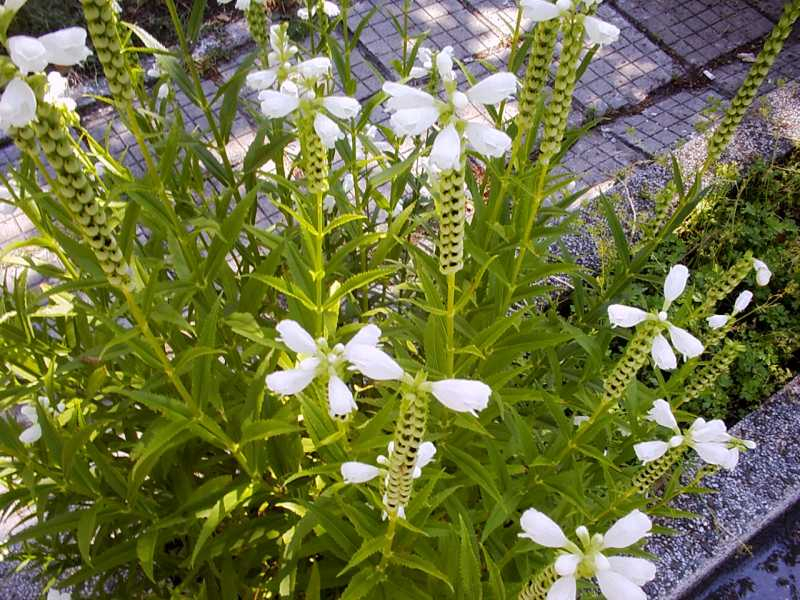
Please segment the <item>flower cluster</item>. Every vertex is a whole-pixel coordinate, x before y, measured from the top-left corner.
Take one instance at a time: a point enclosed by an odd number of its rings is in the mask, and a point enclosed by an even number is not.
[[[738,462],[740,450],[744,448],[751,449],[757,447],[753,441],[737,439],[728,433],[724,422],[718,419],[707,422],[702,418],[697,418],[686,432],[682,432],[672,411],[670,404],[662,399],[657,399],[648,414],[647,419],[670,430],[675,434],[667,442],[659,440],[638,443],[634,447],[637,457],[645,464],[658,459],[665,455],[670,449],[685,446],[693,448],[704,462],[731,470],[735,468]]]
[[[308,8],[304,7],[298,8],[297,15],[300,19],[309,20],[317,14],[318,7],[321,3],[322,13],[329,18],[337,18],[340,14],[340,9],[336,4],[328,0],[324,0],[320,2],[316,0],[312,0],[312,5],[310,14]]]
[[[41,439],[42,434],[42,430],[36,405],[32,404],[25,404],[20,409],[20,413],[30,425],[20,433],[19,440],[25,444],[32,444]],[[38,401],[43,410],[50,411],[50,406],[49,399],[45,396],[41,396]],[[59,402],[53,411],[57,415],[63,413],[66,407],[63,402]]]
[[[641,309],[619,304],[615,304],[608,307],[608,315],[612,326],[633,327],[645,321],[658,321],[667,329],[673,346],[683,355],[684,360],[697,357],[703,353],[704,349],[703,344],[694,336],[684,329],[678,327],[669,322],[667,312],[674,301],[684,293],[689,276],[689,271],[685,266],[680,264],[672,267],[664,283],[664,302],[661,310],[656,313],[649,313]],[[658,367],[665,370],[671,370],[677,368],[677,359],[670,344],[662,334],[658,333],[652,340],[651,353],[653,360]]]
[[[609,600],[646,600],[646,595],[640,587],[655,577],[656,566],[646,559],[623,556],[610,556],[608,551],[626,548],[635,544],[649,535],[653,525],[648,516],[636,509],[619,520],[604,534],[591,535],[586,527],[581,526],[576,529],[576,535],[581,545],[579,546],[567,538],[558,524],[544,514],[534,509],[528,509],[522,515],[520,523],[523,532],[518,537],[527,538],[542,546],[563,550],[553,565],[559,577],[548,591],[547,600],[576,600],[577,579],[595,579],[605,597]]]
[[[86,44],[87,33],[83,28],[72,27],[35,38],[28,36],[11,36],[6,43],[10,59],[17,68],[20,76],[16,77],[9,82],[0,98],[0,129],[7,129],[11,127],[25,127],[36,118],[37,98],[35,92],[24,78],[27,74],[44,72],[48,65],[63,66],[72,66],[85,60],[91,53]],[[57,86],[51,98],[62,98],[66,89],[65,80],[59,75],[53,75],[48,78],[51,84]]]
[[[753,293],[748,290],[741,292],[735,301],[733,309],[730,315],[713,315],[707,318],[708,325],[712,329],[719,329],[726,326],[732,317],[744,311],[750,304],[753,298]]]
[[[277,324],[278,339],[297,354],[298,363],[295,368],[268,374],[266,382],[269,389],[281,395],[294,395],[301,392],[317,378],[327,383],[329,414],[335,417],[345,416],[357,408],[352,392],[343,381],[346,371],[354,371],[376,381],[401,381],[423,392],[431,394],[442,404],[456,412],[467,412],[476,416],[477,412],[486,408],[492,390],[482,382],[460,379],[449,379],[433,382],[416,383],[402,368],[399,364],[379,347],[381,331],[375,324],[366,325],[346,344],[335,344],[332,349],[325,338],[315,340],[300,324],[292,320],[283,320]]]
[[[391,113],[390,126],[397,136],[416,136],[424,134],[438,123],[441,129],[431,149],[429,165],[440,171],[460,169],[464,148],[468,144],[479,153],[492,157],[502,156],[511,146],[511,140],[507,134],[491,126],[466,119],[472,105],[496,105],[512,97],[517,88],[517,77],[507,72],[494,73],[472,87],[465,93],[458,90],[453,64],[452,47],[447,47],[435,54],[428,51],[422,52],[423,65],[412,72],[412,76],[422,76],[435,65],[436,72],[443,84],[446,100],[441,100],[428,93],[402,83],[386,82],[382,89],[389,97],[386,103],[387,110]]]
[[[546,0],[521,0],[520,3],[524,17],[536,22],[548,21],[564,17],[579,9],[580,0],[573,2],[569,0],[559,0],[554,4]],[[592,44],[606,45],[615,42],[620,34],[619,28],[612,24],[587,14],[584,18],[584,26],[586,35]],[[593,9],[602,0],[583,0],[584,10]]]

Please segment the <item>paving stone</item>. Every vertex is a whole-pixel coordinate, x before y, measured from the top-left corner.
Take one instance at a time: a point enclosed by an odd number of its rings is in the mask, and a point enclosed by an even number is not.
[[[687,90],[678,92],[651,106],[644,109],[641,113],[618,119],[606,128],[634,146],[653,156],[657,156],[674,148],[678,142],[689,138],[712,124],[721,111],[722,105],[722,97],[706,87],[701,90]]]
[[[579,184],[590,187],[613,178],[624,168],[634,162],[643,160],[645,156],[602,130],[595,128],[576,142],[565,155],[563,166],[566,170],[576,176]]]
[[[427,34],[426,45],[439,49],[452,45],[456,57],[464,58],[487,53],[501,45],[501,37],[488,23],[465,7],[459,0],[428,0],[424,3],[415,3],[408,15],[408,33],[411,37]],[[402,3],[383,3],[378,0],[362,0],[354,4],[349,26],[355,27],[361,18],[377,5],[379,8],[363,31],[360,40],[388,72],[394,72],[391,63],[402,55],[402,37],[396,30],[390,18],[390,14],[402,17]]]
[[[800,41],[788,41],[758,92],[767,93],[772,91],[787,81],[800,80]],[[725,65],[716,68],[712,71],[716,78],[715,83],[731,96],[735,94],[743,82],[752,65],[737,59]]]
[[[462,3],[481,18],[487,21],[503,37],[512,35],[516,25],[518,9],[518,3],[514,0],[462,0]]]
[[[781,15],[786,4],[788,3],[787,0],[748,0],[749,4],[767,14],[771,17],[777,20]]]
[[[683,0],[679,2],[672,0],[614,0],[615,4],[625,13],[641,24],[652,35],[671,48],[684,59],[694,66],[699,67],[748,42],[754,41],[769,32],[773,26],[772,22],[742,0]]]
[[[635,105],[646,99],[651,91],[683,73],[683,69],[669,56],[659,48],[617,11],[605,4],[598,10],[598,17],[619,27],[621,34],[617,42],[600,48],[576,87],[575,98],[585,106],[589,111],[601,114],[630,105]]]

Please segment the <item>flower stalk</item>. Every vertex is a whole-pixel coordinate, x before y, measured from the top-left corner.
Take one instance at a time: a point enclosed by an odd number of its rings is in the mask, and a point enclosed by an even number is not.
[[[752,66],[745,80],[732,101],[722,120],[709,141],[707,157],[703,168],[704,172],[716,164],[741,123],[747,110],[753,102],[760,87],[781,50],[795,23],[800,17],[800,0],[792,0],[786,3],[783,14],[769,35],[762,49]]]
[[[134,99],[134,89],[132,73],[123,50],[123,45],[119,29],[119,19],[112,0],[81,0],[88,29],[99,60],[108,81],[109,89],[112,95],[120,103],[131,103]]]
[[[556,571],[554,564],[550,564],[533,576],[520,592],[517,600],[546,600],[548,593],[550,589],[560,577]]]
[[[743,344],[728,339],[721,350],[714,355],[713,360],[696,370],[685,388],[681,399],[678,405],[694,400],[707,390],[714,386],[722,375],[728,372],[733,362],[746,349]]]
[[[314,128],[314,116],[304,110],[302,115],[297,122],[301,153],[301,162],[307,181],[307,187],[310,193],[315,196],[323,196],[329,191],[327,154],[324,144]]]
[[[245,13],[248,29],[253,39],[259,47],[261,54],[260,58],[262,65],[265,69],[269,67],[269,61],[268,57],[269,53],[269,17],[268,9],[263,0],[252,0],[249,5]]]
[[[665,476],[684,455],[688,447],[684,445],[672,448],[659,458],[642,466],[632,480],[632,488],[640,494],[645,495],[652,491],[654,486]]]

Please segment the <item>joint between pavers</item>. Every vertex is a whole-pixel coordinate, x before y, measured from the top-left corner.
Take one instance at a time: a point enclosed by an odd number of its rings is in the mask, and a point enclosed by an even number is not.
[[[615,141],[625,146],[629,149],[638,154],[647,160],[656,160],[656,155],[647,151],[644,149],[632,143],[628,140],[621,136],[610,130],[603,133]]]

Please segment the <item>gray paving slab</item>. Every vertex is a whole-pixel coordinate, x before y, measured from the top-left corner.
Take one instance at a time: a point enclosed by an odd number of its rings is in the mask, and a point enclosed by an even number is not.
[[[783,11],[784,7],[787,3],[787,0],[748,0],[749,3],[755,8],[768,15],[772,18],[776,20],[779,18]]]
[[[563,163],[565,169],[576,176],[579,185],[590,187],[615,178],[618,173],[633,163],[647,158],[643,153],[632,148],[613,136],[599,128],[595,128],[581,138],[567,151]]]
[[[501,36],[509,36],[513,33],[516,24],[518,9],[518,3],[514,0],[461,0],[464,5],[480,17],[490,23]]]
[[[408,36],[427,35],[426,45],[437,49],[452,46],[456,56],[463,58],[489,53],[501,45],[502,35],[496,31],[483,19],[463,5],[459,0],[429,0],[424,3],[414,3],[412,11],[408,15]],[[362,0],[354,4],[350,24],[354,28],[359,20],[373,8],[379,8],[361,35],[360,40],[388,72],[393,70],[392,62],[402,56],[402,37],[389,16],[402,9],[402,2],[399,9],[391,3],[384,3],[377,0]]]
[[[641,113],[622,117],[604,127],[608,130],[651,156],[658,156],[673,149],[681,140],[686,140],[711,126],[717,117],[721,114],[723,98],[709,87],[698,90],[686,90],[678,92],[644,109]]]
[[[589,110],[599,114],[637,104],[645,100],[653,90],[684,74],[682,67],[641,32],[618,11],[608,5],[603,4],[598,11],[598,17],[619,27],[621,34],[617,42],[600,48],[576,87],[575,98]]]
[[[754,41],[769,32],[773,26],[772,22],[743,0],[612,0],[615,5],[638,23],[651,35],[695,67],[700,67],[746,43]]]
[[[758,93],[769,93],[787,82],[800,80],[800,40],[790,40],[784,47]],[[713,73],[716,78],[715,83],[724,91],[733,97],[743,82],[752,65],[750,62],[745,62],[740,58],[726,64],[713,69]]]

